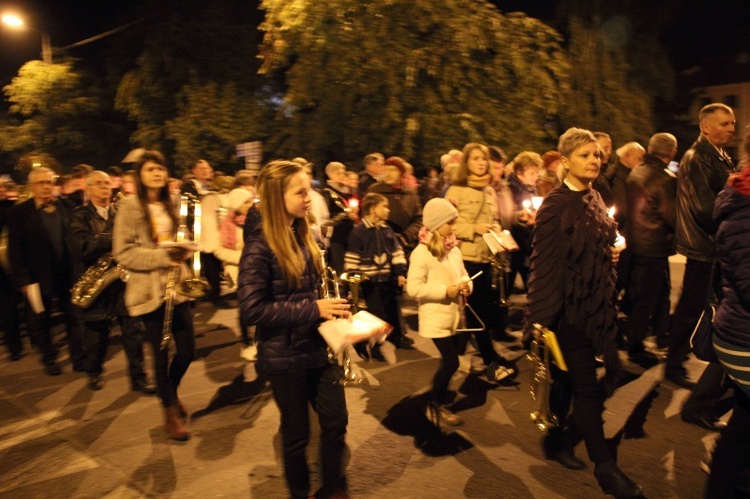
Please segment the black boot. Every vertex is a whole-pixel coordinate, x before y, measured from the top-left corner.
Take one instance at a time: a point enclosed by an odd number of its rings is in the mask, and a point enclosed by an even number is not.
[[[580,470],[585,468],[586,466],[584,462],[575,456],[573,450],[562,441],[562,438],[552,434],[548,434],[543,440],[543,448],[546,459],[550,460],[554,460],[558,462],[568,469],[575,470]]]
[[[598,463],[595,468],[594,473],[600,486],[605,493],[613,495],[619,499],[637,498],[642,497],[642,488],[627,477],[619,468],[614,461],[605,461],[607,462]]]

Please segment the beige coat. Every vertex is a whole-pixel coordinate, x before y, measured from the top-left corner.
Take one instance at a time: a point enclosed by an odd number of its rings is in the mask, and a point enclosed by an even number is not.
[[[477,189],[466,186],[451,186],[446,193],[445,198],[456,202],[459,215],[454,230],[460,242],[460,249],[464,260],[479,263],[491,262],[492,254],[481,235],[477,235],[474,230],[475,224],[493,224],[497,223],[496,193],[494,189],[488,186],[483,189]]]
[[[147,223],[140,201],[135,195],[122,200],[116,216],[113,237],[113,254],[118,263],[122,264],[129,272],[129,278],[126,285],[125,302],[129,315],[135,317],[151,312],[159,308],[164,301],[168,271],[173,268],[177,270],[176,282],[181,282],[187,275],[187,267],[183,264],[178,267],[173,267],[166,249],[158,247],[149,236]],[[175,303],[182,303],[188,299],[177,293]]]

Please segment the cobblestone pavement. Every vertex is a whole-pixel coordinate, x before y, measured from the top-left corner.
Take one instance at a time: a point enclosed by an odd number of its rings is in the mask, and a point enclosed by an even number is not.
[[[62,357],[63,376],[46,377],[35,353],[27,353],[19,362],[0,361],[0,498],[256,497],[263,498],[287,497],[280,456],[279,415],[265,381],[256,375],[253,365],[240,359],[236,309],[216,310],[205,303],[194,307],[198,353],[181,386],[181,398],[190,409],[192,439],[182,444],[164,437],[160,407],[155,398],[130,392],[119,335],[114,335],[101,391],[90,391],[84,374],[72,372],[66,358]],[[364,382],[346,387],[350,421],[347,439],[350,453],[348,471],[352,497],[371,498],[462,498],[506,498],[602,497],[590,464],[587,470],[573,472],[545,459],[540,448],[541,432],[530,423],[529,413],[537,408],[528,393],[531,365],[511,343],[495,343],[499,351],[508,358],[518,358],[519,376],[498,385],[470,372],[470,359],[454,378],[451,388],[458,392],[457,409],[466,425],[445,436],[432,427],[424,415],[424,396],[439,361],[433,344],[417,335],[414,303],[405,302],[404,319],[416,348],[398,351],[399,363],[354,362]],[[643,486],[647,498],[700,497],[706,477],[699,462],[716,435],[681,421],[678,411],[690,392],[662,380],[662,364],[639,366],[625,361],[629,381],[605,405],[606,434],[618,448],[618,465]],[[308,459],[317,462],[317,431],[314,426]],[[697,378],[705,364],[692,359],[687,368]],[[585,446],[575,448],[578,456],[586,460]],[[723,401],[718,413],[726,413],[731,405]],[[673,276],[678,294],[680,274]]]

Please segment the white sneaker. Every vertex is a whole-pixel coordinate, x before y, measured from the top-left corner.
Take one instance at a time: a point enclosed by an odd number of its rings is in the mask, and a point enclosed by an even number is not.
[[[391,365],[395,365],[397,363],[396,348],[394,344],[389,341],[386,341],[381,344],[379,348],[381,353],[387,364]]]
[[[499,382],[513,375],[515,371],[513,368],[507,368],[503,366],[498,365],[496,362],[492,362],[487,368],[487,378],[491,381]]]
[[[257,361],[257,344],[253,344],[242,348],[240,354],[241,358],[249,362],[253,362]]]

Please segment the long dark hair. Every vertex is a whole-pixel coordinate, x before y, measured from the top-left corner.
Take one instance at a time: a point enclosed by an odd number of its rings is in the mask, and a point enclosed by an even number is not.
[[[150,237],[153,239],[153,225],[148,205],[147,189],[143,184],[141,178],[142,169],[146,163],[152,162],[164,167],[168,170],[167,162],[163,154],[156,150],[149,150],[144,152],[134,166],[137,175],[135,176],[136,190],[136,194],[140,202],[147,224]],[[172,230],[174,235],[177,231],[179,223],[178,217],[169,192],[169,182],[166,182],[164,187],[161,188],[158,194],[158,199],[164,206],[166,212],[172,220]],[[169,173],[167,170],[167,178],[169,178]]]

